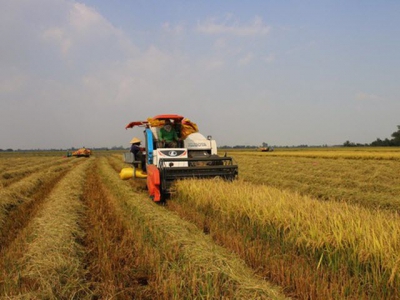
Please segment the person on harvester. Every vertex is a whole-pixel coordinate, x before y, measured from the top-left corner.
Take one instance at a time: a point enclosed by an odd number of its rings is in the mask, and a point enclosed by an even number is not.
[[[143,155],[144,148],[142,147],[141,146],[141,140],[135,137],[131,140],[131,144],[130,153],[131,151],[134,155],[134,159],[137,160],[139,160],[141,163],[141,167],[143,172],[146,172],[146,166],[145,159],[145,155]],[[138,165],[134,166],[137,167],[137,166]]]
[[[161,142],[168,148],[176,148],[178,144],[179,139],[177,134],[170,120],[168,119],[167,119],[164,126],[160,129],[160,132],[159,137]]]

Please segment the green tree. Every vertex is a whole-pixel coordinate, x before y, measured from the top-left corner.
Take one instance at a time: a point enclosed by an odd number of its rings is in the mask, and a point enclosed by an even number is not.
[[[346,147],[355,147],[355,144],[351,142],[348,140],[345,142],[344,142],[343,146]]]
[[[390,135],[393,137],[392,142],[394,146],[400,146],[400,125],[397,126],[398,130]]]

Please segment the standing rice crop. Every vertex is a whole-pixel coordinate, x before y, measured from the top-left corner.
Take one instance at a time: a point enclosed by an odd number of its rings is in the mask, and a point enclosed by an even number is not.
[[[212,181],[183,181],[177,183],[177,193],[168,206],[180,212],[181,216],[194,221],[217,240],[241,255],[251,267],[259,271],[261,275],[266,276],[289,288],[295,296],[302,298],[323,299],[341,298],[362,299],[390,299],[399,294],[400,278],[398,253],[400,253],[400,220],[398,214],[385,211],[373,211],[363,208],[342,203],[326,201],[322,202],[295,193],[283,192],[273,188],[241,182],[229,183]]]
[[[400,161],[391,159],[378,159],[344,158],[332,155],[337,152],[333,152],[330,157],[313,157],[300,156],[300,154],[307,155],[309,151],[298,151],[299,156],[295,157],[247,155],[234,155],[240,167],[240,178],[249,182],[266,185],[314,197],[323,200],[335,200],[341,202],[357,204],[371,208],[385,208],[400,211]]]

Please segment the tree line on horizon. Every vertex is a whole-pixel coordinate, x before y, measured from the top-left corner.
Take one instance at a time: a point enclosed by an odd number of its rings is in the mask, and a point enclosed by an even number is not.
[[[342,144],[343,147],[363,147],[368,146],[377,147],[396,146],[400,146],[400,125],[397,125],[398,130],[391,134],[392,139],[387,138],[383,140],[379,138],[369,144],[368,143],[364,144],[351,142],[348,140]],[[0,152],[26,151],[56,151],[75,150],[78,148],[72,147],[69,149],[30,149],[24,150],[20,149],[14,150],[10,148],[6,149],[0,149]],[[250,145],[252,146],[246,145],[239,145],[231,146],[225,145],[218,148],[225,149],[255,149],[261,146]],[[129,150],[129,148],[122,146],[116,147],[118,146],[114,146],[110,148],[104,147],[90,148],[93,150]],[[310,145],[299,145],[297,146],[272,146],[278,148],[287,148],[291,147],[296,148],[306,148]],[[269,143],[263,142],[261,147],[267,147]],[[329,147],[325,144],[324,145],[314,146],[310,147]]]
[[[355,143],[348,141],[347,141],[342,145],[345,147],[349,147],[368,146],[376,147],[395,146],[400,146],[400,125],[397,126],[398,130],[391,134],[392,139],[387,138],[383,140],[379,138],[376,139],[376,140],[369,144],[363,144]]]

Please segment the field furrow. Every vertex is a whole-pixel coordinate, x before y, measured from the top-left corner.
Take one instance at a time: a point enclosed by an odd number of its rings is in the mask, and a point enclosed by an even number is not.
[[[43,201],[62,177],[69,171],[66,169],[53,175],[51,179],[47,181],[42,183],[40,187],[31,195],[30,195],[28,200],[23,202],[9,210],[6,217],[3,221],[2,226],[0,226],[0,256],[3,251],[7,251],[8,247],[12,242],[25,227],[31,219],[40,209]]]
[[[58,174],[70,169],[74,167],[77,163],[76,161],[71,161],[66,164],[52,166],[44,168],[33,174],[32,174],[9,186],[0,190],[0,232],[3,232],[3,227],[7,217],[11,212],[17,209],[21,204],[25,204],[32,201],[32,195],[40,191],[41,188],[59,176]]]
[[[86,170],[91,160],[87,160],[86,162],[76,165],[74,169],[66,174],[51,191],[43,202],[40,209],[3,256],[4,266],[0,283],[2,297],[8,297],[26,299],[65,299],[80,298],[88,293],[88,288],[84,280],[85,276],[84,265],[82,259],[83,255],[80,243],[84,235],[78,224],[84,209],[80,199],[82,195]]]
[[[7,171],[12,171],[16,170],[23,169],[32,165],[49,162],[50,161],[62,160],[66,158],[65,153],[55,152],[51,152],[39,151],[37,152],[11,153],[4,153],[0,155],[0,174]]]
[[[129,228],[123,218],[123,214],[119,209],[118,199],[112,196],[105,187],[99,175],[98,165],[94,164],[88,171],[87,181],[85,185],[82,200],[87,209],[81,224],[86,233],[83,243],[86,251],[85,260],[85,266],[87,273],[86,279],[88,283],[93,298],[102,299],[155,299],[152,291],[147,288],[147,284],[150,271],[149,266],[140,264],[140,259],[135,251],[139,246],[133,233],[133,229]]]
[[[30,175],[45,169],[53,167],[58,165],[58,167],[71,162],[62,158],[50,159],[52,158],[46,158],[46,162],[42,157],[40,161],[30,160],[29,165],[25,166],[19,166],[13,169],[8,169],[0,174],[0,187],[4,188],[9,186],[22,179]]]

